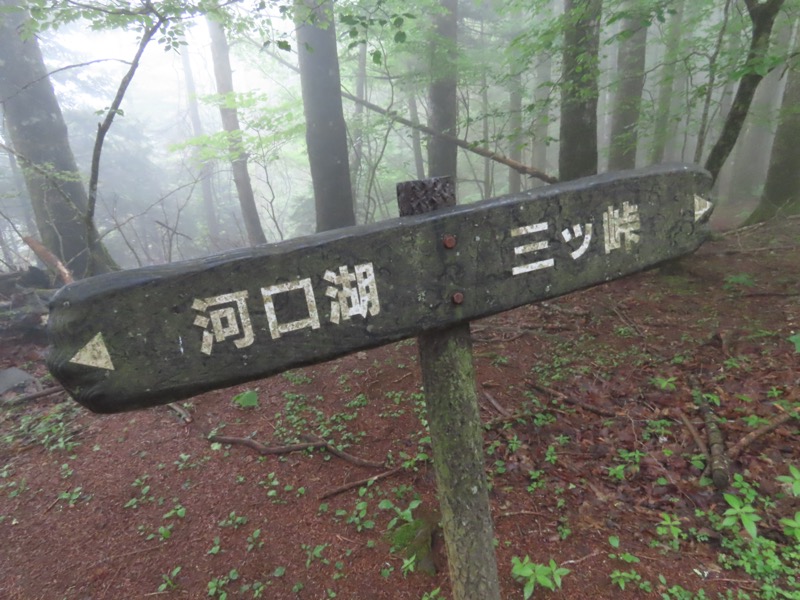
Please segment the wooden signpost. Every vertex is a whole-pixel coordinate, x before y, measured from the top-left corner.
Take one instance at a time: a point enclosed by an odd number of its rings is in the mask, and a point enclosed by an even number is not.
[[[603,175],[465,206],[444,208],[456,202],[451,183],[447,178],[398,185],[401,218],[192,261],[104,275],[68,285],[57,293],[50,305],[48,367],[77,401],[98,413],[120,412],[165,403],[417,335],[454,600],[500,600],[469,331],[471,320],[622,277],[694,251],[708,236],[710,174],[694,166],[673,165]]]
[[[710,175],[696,166],[671,165],[597,176],[524,193],[365,226],[354,227],[195,260],[101,275],[63,287],[51,301],[48,327],[51,344],[47,367],[77,401],[95,412],[111,413],[159,405],[413,336],[421,332],[468,321],[628,275],[696,250],[708,236]]]

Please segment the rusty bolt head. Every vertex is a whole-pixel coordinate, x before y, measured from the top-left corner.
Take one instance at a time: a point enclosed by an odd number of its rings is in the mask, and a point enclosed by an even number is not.
[[[443,244],[445,248],[450,249],[454,248],[456,245],[456,237],[451,234],[445,234],[443,237]]]
[[[461,292],[455,292],[452,296],[452,302],[457,305],[459,305],[463,303],[464,299],[464,294]]]

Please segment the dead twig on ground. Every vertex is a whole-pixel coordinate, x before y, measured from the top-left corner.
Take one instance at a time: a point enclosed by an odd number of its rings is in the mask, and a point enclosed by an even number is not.
[[[193,419],[190,413],[182,406],[178,403],[174,402],[167,405],[167,406],[179,415],[184,422],[185,423],[192,423]]]
[[[527,383],[534,389],[538,391],[552,396],[568,404],[579,407],[590,412],[603,416],[611,418],[618,417],[617,413],[594,406],[580,401],[570,397],[560,392],[537,383],[529,382]]]
[[[358,466],[373,468],[379,468],[384,466],[384,463],[380,463],[364,460],[344,452],[336,448],[328,442],[320,439],[309,436],[303,436],[304,439],[311,440],[302,443],[278,446],[268,446],[250,438],[227,436],[211,435],[207,439],[212,442],[235,445],[242,445],[250,448],[262,455],[281,454],[285,454],[313,448],[324,448],[336,456]]]
[[[35,392],[26,395],[13,398],[3,403],[7,406],[13,406],[25,403],[25,402],[30,401],[57,393],[64,390],[63,386],[57,385]]]
[[[304,435],[300,437],[310,443],[318,444],[321,447],[325,448],[334,455],[355,465],[370,468],[382,468],[386,466],[384,462],[377,462],[365,460],[347,453],[337,448],[332,444],[324,440],[308,435]]]
[[[706,458],[706,464],[710,464],[710,455],[706,445],[695,426],[684,412],[677,408],[677,413],[678,417],[689,432],[697,447]]]
[[[747,447],[760,438],[776,429],[793,418],[800,416],[800,408],[793,411],[783,413],[765,425],[753,431],[746,435],[730,449],[728,454],[731,460],[735,460]]]
[[[369,484],[391,476],[404,469],[402,465],[370,477],[348,483],[326,492],[318,497],[319,500],[323,500],[334,496],[354,488]]]
[[[483,393],[486,398],[491,404],[502,416],[506,417],[510,417],[511,413],[501,405],[499,403],[488,391],[484,390]]]
[[[756,253],[772,251],[778,251],[782,252],[791,251],[796,251],[800,246],[794,245],[785,245],[781,246],[775,246],[759,247],[750,249],[744,248],[723,250],[712,254],[719,255],[732,255],[744,253]]]

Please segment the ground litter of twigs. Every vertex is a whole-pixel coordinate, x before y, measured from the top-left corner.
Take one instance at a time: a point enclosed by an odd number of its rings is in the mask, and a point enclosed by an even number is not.
[[[792,465],[800,469],[800,218],[722,234],[677,263],[558,299],[472,323],[479,401],[485,423],[485,455],[503,598],[523,598],[525,583],[512,575],[512,557],[545,566],[532,594],[538,598],[800,598],[793,574],[800,566],[800,498],[793,496]],[[436,486],[421,418],[424,410],[415,342],[410,340],[231,389],[208,393],[182,405],[191,422],[169,407],[109,416],[92,415],[59,393],[3,408],[0,420],[0,597],[8,599],[235,598],[450,599],[445,548],[436,527]],[[0,370],[16,367],[37,378],[26,387],[4,394],[4,402],[52,385],[42,361],[46,348],[21,338],[0,340]],[[698,405],[706,406],[724,437],[731,485],[718,491],[703,474],[708,428]],[[394,534],[407,516],[415,518],[422,541],[416,561]],[[278,454],[260,454],[259,448],[318,442],[326,439],[348,455],[320,447]],[[550,560],[568,571],[552,592],[546,586]],[[757,545],[745,530],[748,505],[757,513]],[[233,399],[247,390],[257,391],[257,406],[243,408]],[[732,523],[722,524],[733,507],[724,492],[744,502]],[[229,444],[209,441],[209,434],[255,441]],[[384,473],[375,483],[345,486]],[[244,405],[256,398],[248,393],[237,398]],[[785,524],[797,518],[797,533]]]

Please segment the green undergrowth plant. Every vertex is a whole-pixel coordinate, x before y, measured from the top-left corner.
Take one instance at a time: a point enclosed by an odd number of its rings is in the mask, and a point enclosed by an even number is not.
[[[740,569],[749,575],[760,587],[751,598],[763,600],[787,599],[794,600],[800,599],[800,539],[796,534],[795,526],[800,526],[800,513],[784,516],[778,520],[781,530],[777,531],[768,524],[763,527],[758,526],[764,520],[762,514],[774,514],[779,497],[773,498],[762,495],[757,484],[747,481],[741,474],[735,474],[732,485],[736,493],[723,493],[724,504],[719,513],[698,511],[698,516],[707,518],[712,527],[719,533],[719,544],[722,550],[718,558],[718,564],[726,569]],[[789,475],[778,476],[778,482],[785,483],[787,478],[793,483],[795,472],[790,469]],[[795,493],[794,486],[789,486],[789,494]]]
[[[512,565],[511,573],[513,578],[517,581],[523,584],[523,595],[525,600],[531,598],[536,588],[541,587],[553,591],[562,587],[562,578],[571,572],[569,569],[557,565],[552,558],[547,564],[535,563],[531,561],[527,554],[522,560],[516,556],[511,557]]]
[[[433,509],[423,506],[421,500],[417,497],[410,501],[407,507],[398,506],[391,499],[382,499],[378,506],[379,509],[393,512],[394,516],[390,520],[387,525],[385,537],[389,541],[391,552],[400,554],[403,558],[402,573],[406,574],[410,572],[417,571],[431,575],[435,574],[436,569],[432,552],[434,537],[440,529],[441,515],[437,509]]]
[[[15,443],[19,443],[24,445],[39,444],[51,452],[62,452],[71,454],[79,444],[76,438],[77,432],[76,419],[80,412],[80,406],[73,402],[62,402],[44,410],[22,413],[18,410],[9,409],[6,419],[15,424],[7,428],[0,438],[0,444],[8,446]]]

